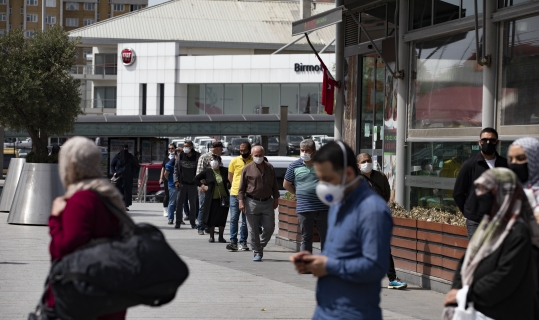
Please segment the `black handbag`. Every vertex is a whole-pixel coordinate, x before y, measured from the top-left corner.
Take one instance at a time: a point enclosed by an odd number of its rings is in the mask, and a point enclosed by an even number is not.
[[[121,222],[123,229],[121,236],[114,238],[104,238],[98,239],[53,263],[47,281],[46,289],[50,284],[55,300],[54,313],[59,318],[65,320],[77,319],[85,320],[94,319],[100,316],[119,312],[129,307],[141,304],[152,306],[160,306],[173,300],[179,286],[187,279],[189,272],[187,266],[167,243],[161,231],[152,225],[143,223],[136,225],[128,215],[100,197],[106,206]]]
[[[223,207],[230,207],[230,197],[226,196],[222,196],[220,193],[219,185],[217,182],[215,187],[216,187],[218,191],[220,199],[220,206]],[[224,184],[224,180],[222,183]]]

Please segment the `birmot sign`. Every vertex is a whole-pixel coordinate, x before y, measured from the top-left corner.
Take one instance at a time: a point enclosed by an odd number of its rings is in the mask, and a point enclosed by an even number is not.
[[[301,63],[295,63],[294,66],[294,71],[297,72],[321,72],[323,69],[321,65],[304,65]]]

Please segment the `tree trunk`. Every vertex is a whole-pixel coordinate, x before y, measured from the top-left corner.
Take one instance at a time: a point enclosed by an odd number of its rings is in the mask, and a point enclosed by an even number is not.
[[[43,133],[39,134],[39,131],[36,130],[32,128],[28,128],[27,132],[30,136],[32,140],[32,151],[35,153],[43,153],[48,154],[48,148],[47,150],[48,142],[48,135]]]

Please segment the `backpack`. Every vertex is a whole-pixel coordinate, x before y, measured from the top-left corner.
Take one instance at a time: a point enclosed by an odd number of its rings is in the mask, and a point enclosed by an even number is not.
[[[46,284],[46,289],[50,284],[55,300],[54,315],[49,313],[48,318],[73,319],[94,319],[100,316],[122,311],[129,307],[141,304],[152,306],[160,306],[173,300],[179,286],[187,279],[189,272],[187,266],[167,243],[161,231],[153,225],[143,223],[136,225],[131,218],[107,201],[100,197],[106,206],[122,223],[123,231],[119,237],[98,239],[53,263]],[[46,313],[44,302],[40,303],[41,313]]]

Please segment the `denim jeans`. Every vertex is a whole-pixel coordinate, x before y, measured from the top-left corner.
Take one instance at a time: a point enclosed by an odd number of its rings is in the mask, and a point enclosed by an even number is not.
[[[170,187],[168,191],[169,191],[169,195],[168,212],[168,219],[170,220],[174,220],[174,214],[176,210],[177,202],[177,194],[178,190],[174,187]]]
[[[198,223],[197,228],[200,229],[205,227],[203,222],[202,219],[203,207],[205,199],[205,193],[201,193],[200,195],[199,193],[199,203],[198,218],[197,216]]]
[[[238,228],[240,213],[239,206],[239,202],[236,195],[231,195],[230,198],[230,239],[231,243],[238,243]],[[247,229],[246,218],[245,213],[241,213],[242,220],[240,232],[240,243],[246,243],[248,234]]]

